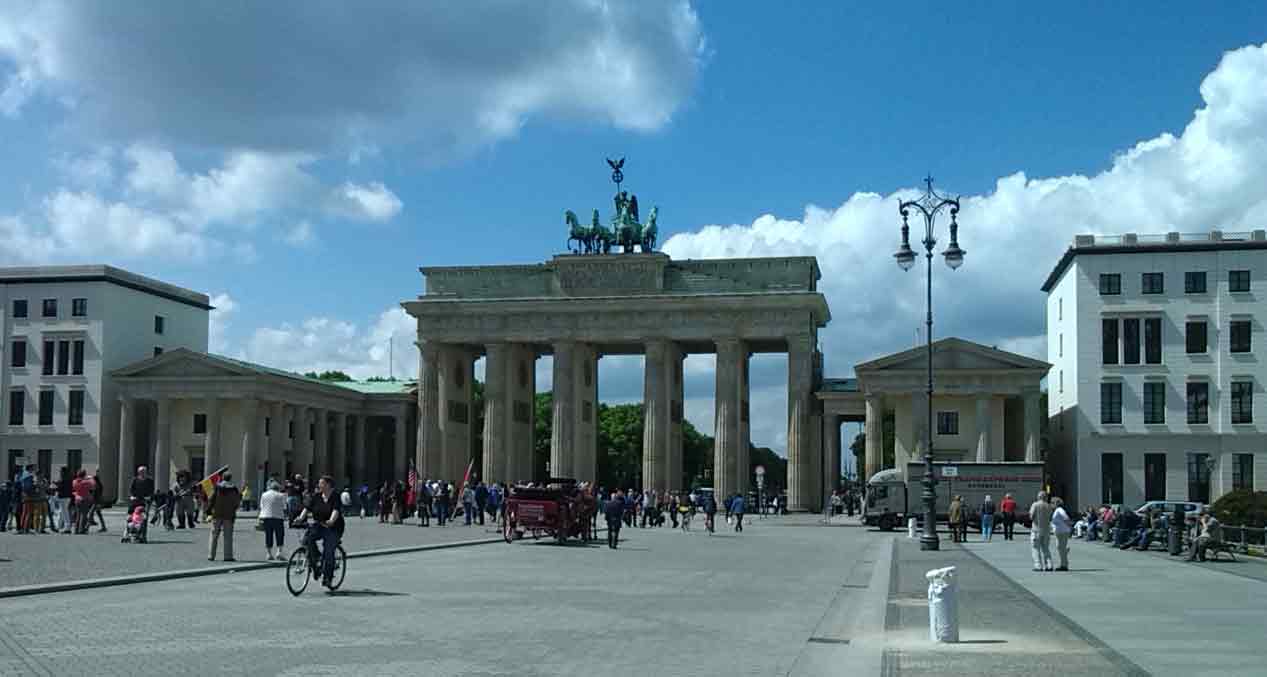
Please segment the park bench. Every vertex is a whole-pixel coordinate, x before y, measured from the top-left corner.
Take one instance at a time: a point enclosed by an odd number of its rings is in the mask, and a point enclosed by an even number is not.
[[[1207,559],[1212,560],[1217,559],[1217,555],[1221,553],[1226,553],[1233,562],[1237,562],[1234,552],[1237,545],[1224,541],[1213,541],[1207,544],[1205,552]]]

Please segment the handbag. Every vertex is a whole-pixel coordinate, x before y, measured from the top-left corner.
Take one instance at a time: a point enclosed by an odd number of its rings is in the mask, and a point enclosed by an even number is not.
[[[253,528],[257,531],[263,532],[265,530],[264,525],[263,518],[258,518]]]

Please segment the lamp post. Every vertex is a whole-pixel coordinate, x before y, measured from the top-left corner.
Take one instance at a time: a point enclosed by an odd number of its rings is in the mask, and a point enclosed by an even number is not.
[[[926,305],[927,400],[926,425],[928,430],[924,461],[923,490],[922,494],[924,518],[923,530],[920,539],[921,550],[939,551],[939,539],[936,532],[936,482],[933,465],[933,401],[932,308],[931,280],[933,252],[936,242],[934,232],[937,214],[947,207],[951,217],[949,245],[943,253],[946,264],[953,270],[961,266],[966,252],[959,247],[957,240],[957,214],[960,208],[959,200],[940,196],[932,188],[933,180],[930,176],[925,179],[926,189],[924,195],[915,200],[900,202],[899,211],[902,217],[901,235],[902,239],[900,248],[894,256],[898,265],[906,272],[914,265],[916,255],[910,246],[908,218],[911,210],[916,210],[924,217],[925,233],[922,243],[925,247],[927,264]]]

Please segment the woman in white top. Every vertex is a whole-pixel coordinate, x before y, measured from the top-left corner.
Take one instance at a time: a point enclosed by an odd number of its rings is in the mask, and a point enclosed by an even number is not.
[[[265,535],[267,554],[266,559],[280,561],[284,559],[282,551],[284,540],[286,505],[286,495],[281,491],[281,487],[276,480],[270,480],[267,485],[267,489],[260,499],[260,508],[259,515]],[[276,553],[274,553],[274,540],[276,544]]]
[[[1051,499],[1054,509],[1051,519],[1052,527],[1056,534],[1059,565],[1055,571],[1068,571],[1068,556],[1069,542],[1072,531],[1072,520],[1063,507],[1063,500],[1058,497]]]

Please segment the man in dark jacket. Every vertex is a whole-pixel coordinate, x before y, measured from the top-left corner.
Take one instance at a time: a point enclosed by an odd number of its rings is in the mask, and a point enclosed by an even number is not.
[[[479,525],[484,525],[484,519],[485,507],[488,501],[489,492],[487,487],[483,482],[479,482],[475,489],[475,500],[477,508],[478,518]]]
[[[604,505],[604,513],[608,529],[608,544],[610,549],[616,549],[619,539],[619,533],[626,508],[624,494],[618,489]]]
[[[217,545],[222,533],[224,537],[224,562],[235,562],[233,550],[233,533],[236,515],[241,502],[241,495],[239,490],[232,482],[232,474],[226,471],[222,476],[222,480],[215,488],[210,501],[209,510],[213,517],[212,528],[209,544],[209,561],[215,561]]]
[[[154,480],[148,477],[147,469],[144,465],[137,468],[135,477],[130,486],[129,512],[139,505],[146,505],[151,497],[154,495],[155,487]]]

